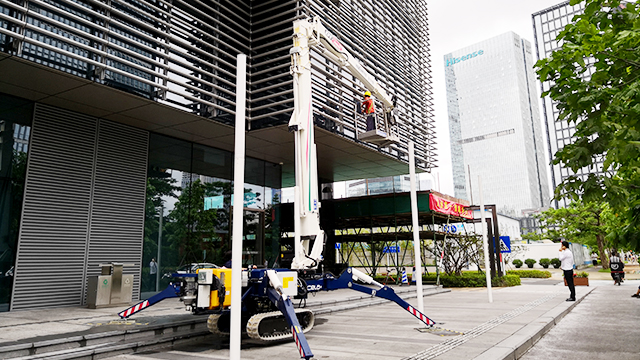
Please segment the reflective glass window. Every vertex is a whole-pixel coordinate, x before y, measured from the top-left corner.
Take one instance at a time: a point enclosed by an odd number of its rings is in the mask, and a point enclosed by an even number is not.
[[[27,164],[27,153],[33,109],[33,103],[28,101],[0,94],[0,215],[0,311],[8,311],[12,288],[16,253],[19,231]]]

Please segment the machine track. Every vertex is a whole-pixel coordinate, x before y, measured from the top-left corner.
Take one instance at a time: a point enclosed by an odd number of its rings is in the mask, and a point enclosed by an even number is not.
[[[246,328],[248,336],[252,339],[259,342],[266,343],[274,341],[287,340],[292,339],[291,329],[284,316],[279,310],[273,312],[261,313],[253,316],[248,320]],[[304,333],[312,329],[315,321],[315,317],[312,311],[305,309],[295,309],[296,315]]]
[[[207,322],[207,326],[209,331],[213,334],[219,336],[229,336],[230,332],[226,329],[224,330],[220,329],[220,325],[222,325],[220,322],[221,317],[226,316],[228,317],[230,315],[227,313],[223,313],[221,314],[212,314],[208,317]],[[227,321],[227,328],[228,326],[228,319],[226,319]]]

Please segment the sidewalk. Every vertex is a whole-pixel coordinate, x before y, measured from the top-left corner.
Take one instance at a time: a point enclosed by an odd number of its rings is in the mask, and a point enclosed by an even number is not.
[[[136,314],[124,322],[116,314],[129,306],[110,307],[95,309],[84,307],[70,307],[51,309],[7,312],[0,313],[0,359],[18,358],[50,352],[70,350],[84,347],[89,344],[116,343],[126,343],[150,337],[155,345],[161,339],[171,347],[175,340],[184,340],[192,336],[199,337],[210,335],[206,327],[208,315],[194,315],[187,311],[177,297],[163,301]],[[389,302],[380,298],[375,298],[353,290],[342,289],[329,292],[322,291],[308,296],[306,307],[312,310],[316,315],[327,314]],[[393,286],[394,290],[402,298],[415,298],[415,286]],[[451,291],[433,286],[424,286],[425,296]]]
[[[342,324],[353,337],[355,321],[363,333],[358,336],[365,342],[342,347],[334,354],[318,358],[345,359],[354,354],[367,355],[367,359],[402,358],[409,360],[444,359],[513,359],[524,352],[592,291],[594,287],[577,287],[577,302],[564,302],[569,292],[557,279],[523,279],[523,286],[494,289],[494,303],[488,304],[486,288],[448,290],[425,287],[425,304],[440,327],[464,333],[457,336],[441,336],[415,331],[416,322],[395,304],[346,289],[329,292],[321,292],[307,300],[308,307],[327,322],[321,322],[307,334],[316,356],[323,354],[323,346],[335,349],[336,339],[346,336],[330,326]],[[168,358],[161,353],[181,348],[180,358],[186,350],[195,348],[186,344],[196,342],[219,358],[228,358],[228,350],[206,330],[206,316],[195,316],[185,311],[177,299],[169,299],[135,315],[135,322],[121,323],[116,313],[123,308],[106,308],[94,310],[80,307],[0,313],[0,358],[12,358],[35,359],[48,358],[47,351],[57,359],[86,358],[92,359],[109,357],[127,359],[129,355],[117,355],[145,351],[147,358],[154,358],[153,351],[157,351],[158,359]],[[407,338],[401,349],[393,349],[395,356],[389,357],[374,344],[380,339],[381,325],[391,334],[407,334],[415,339]],[[263,359],[282,347],[283,358],[296,359],[290,351],[291,343],[280,345],[253,347],[243,351],[243,359]],[[415,305],[415,286],[394,287],[400,295]],[[2,354],[2,349],[14,351]]]
[[[612,280],[611,276],[609,272],[599,272],[602,268],[601,264],[596,266],[590,266],[585,268],[574,270],[574,272],[580,272],[584,271],[589,273],[589,280]],[[636,264],[632,265],[627,264],[624,269],[625,273],[625,280],[640,280],[640,266]],[[541,267],[534,266],[534,270],[549,271],[552,275],[551,279],[561,281],[563,280],[563,273],[561,269],[556,269],[552,267],[545,269]],[[525,267],[518,269],[511,269],[511,267],[507,267],[508,270],[529,270]]]

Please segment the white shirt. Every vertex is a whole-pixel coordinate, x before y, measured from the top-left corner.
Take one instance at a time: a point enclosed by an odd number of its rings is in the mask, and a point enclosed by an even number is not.
[[[574,265],[574,261],[572,253],[569,249],[565,249],[565,250],[559,252],[559,258],[561,262],[561,269],[564,270],[573,270]]]

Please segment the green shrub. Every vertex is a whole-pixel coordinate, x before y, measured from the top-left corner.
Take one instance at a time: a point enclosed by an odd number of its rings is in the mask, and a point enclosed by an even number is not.
[[[518,259],[514,259],[512,262],[512,264],[516,266],[516,268],[520,268],[523,264],[523,262],[522,261]]]
[[[510,275],[508,274],[501,277],[494,277],[492,280],[492,286],[499,287],[508,287],[521,285],[521,281],[519,276],[515,275]]]
[[[557,269],[558,268],[561,266],[561,260],[560,262],[559,258],[554,258],[550,260],[551,265],[553,265],[553,267]]]
[[[453,275],[448,275],[440,274],[440,282],[443,287],[485,287],[486,283],[486,277],[484,273],[474,272],[464,272],[461,276]],[[521,284],[519,276],[514,275],[506,275],[502,277],[496,277],[492,279],[492,286],[500,287],[509,286],[516,286]],[[429,276],[425,276],[423,280],[433,282],[437,279],[435,274],[430,274]]]
[[[533,266],[537,261],[533,259],[531,259],[529,258],[524,261],[526,265],[530,268],[533,268]]]
[[[540,265],[544,268],[548,268],[550,264],[550,259],[546,258],[541,258],[539,262]]]
[[[507,270],[507,274],[510,275],[516,275],[520,277],[521,278],[549,278],[553,275],[548,271],[536,270]]]
[[[589,273],[582,271],[583,272],[579,272],[574,276],[576,277],[587,278],[589,275]]]

